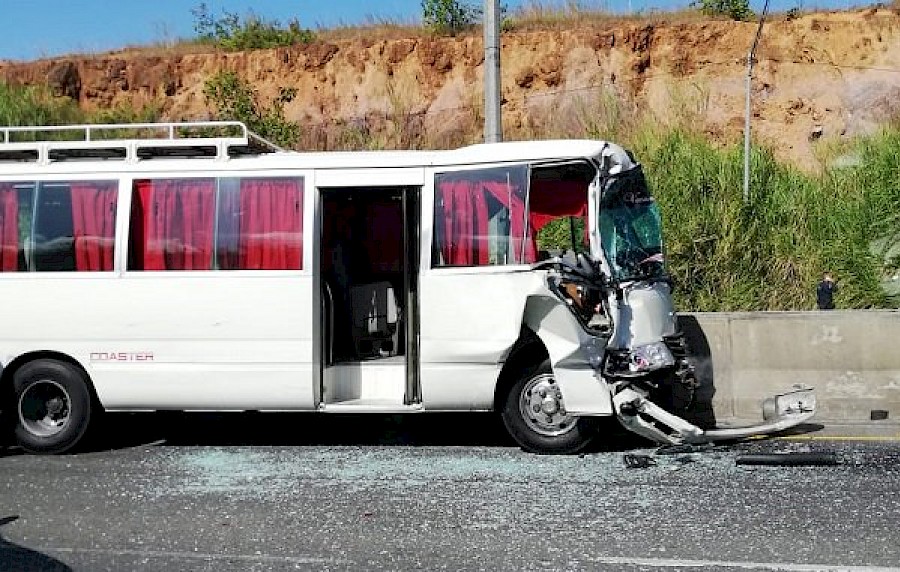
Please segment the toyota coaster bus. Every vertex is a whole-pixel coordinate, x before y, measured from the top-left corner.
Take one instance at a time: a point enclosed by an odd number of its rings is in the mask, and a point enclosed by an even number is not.
[[[672,304],[657,207],[637,161],[614,143],[584,140],[487,143],[449,151],[308,153],[283,151],[235,122],[178,123],[0,128],[0,394],[4,418],[21,448],[34,453],[62,453],[74,447],[102,411],[204,410],[313,411],[324,413],[416,413],[434,411],[496,411],[520,447],[539,453],[576,453],[601,433],[599,419],[614,416],[627,428],[658,443],[697,443],[783,430],[813,416],[816,401],[811,390],[792,391],[767,402],[763,425],[733,429],[702,428],[683,418],[697,385]]]

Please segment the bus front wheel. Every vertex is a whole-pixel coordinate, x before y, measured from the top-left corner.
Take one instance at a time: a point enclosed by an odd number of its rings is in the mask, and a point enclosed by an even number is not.
[[[62,453],[74,447],[86,433],[92,412],[92,400],[85,376],[75,367],[62,361],[43,359],[24,364],[13,376],[14,404],[14,434],[17,442],[25,450],[32,453]]]
[[[526,368],[511,387],[502,403],[501,417],[509,433],[524,450],[535,453],[548,454],[566,454],[577,453],[586,447],[596,435],[598,426],[595,419],[573,416],[566,411],[561,392],[555,380],[549,359],[539,365]]]

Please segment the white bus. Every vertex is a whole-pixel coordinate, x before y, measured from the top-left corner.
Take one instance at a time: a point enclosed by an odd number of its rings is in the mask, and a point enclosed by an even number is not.
[[[779,398],[768,424],[744,430],[704,430],[678,417],[678,400],[695,385],[671,304],[656,207],[638,165],[623,148],[601,141],[545,141],[476,145],[452,151],[308,153],[282,151],[234,122],[3,128],[0,148],[0,392],[4,414],[20,446],[29,452],[60,453],[75,447],[99,412],[159,410],[371,412],[498,411],[513,438],[528,451],[558,453],[581,451],[597,433],[597,417],[617,416],[626,427],[662,443],[706,441],[786,428],[812,416],[814,396],[806,391]],[[540,232],[561,226],[567,242],[557,257],[541,249]]]

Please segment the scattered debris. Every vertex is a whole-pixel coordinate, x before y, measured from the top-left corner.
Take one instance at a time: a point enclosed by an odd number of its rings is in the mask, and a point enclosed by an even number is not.
[[[715,443],[705,443],[701,444],[688,444],[664,445],[656,449],[655,454],[658,455],[680,455],[708,451],[715,447]]]
[[[626,454],[622,458],[626,467],[630,469],[642,468],[646,468],[657,465],[656,461],[648,455]]]
[[[887,420],[889,416],[889,412],[886,410],[870,410],[870,420],[875,421],[883,420]]]
[[[675,472],[679,471],[683,469],[688,465],[697,461],[695,457],[691,455],[682,455],[675,458],[676,464],[672,466],[669,470],[671,472]]]
[[[831,466],[839,464],[835,452],[789,452],[787,453],[747,454],[738,456],[736,460],[737,465],[793,466]]]

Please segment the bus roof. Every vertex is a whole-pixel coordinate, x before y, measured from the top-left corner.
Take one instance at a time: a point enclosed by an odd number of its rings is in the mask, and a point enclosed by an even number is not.
[[[285,151],[254,134],[240,122],[174,123],[0,128],[3,138],[0,144],[0,176],[10,176],[58,173],[113,172],[196,171],[262,169],[359,169],[437,167],[499,163],[561,161],[583,158],[598,158],[603,154],[626,155],[621,147],[604,141],[576,140],[525,141],[478,144],[451,150],[413,151],[350,151],[326,152]],[[77,133],[81,137],[73,141],[59,141],[52,136],[59,132]],[[25,141],[12,139],[23,134],[28,136]],[[218,134],[209,134],[217,128]]]
[[[455,165],[474,165],[488,163],[530,162],[539,161],[553,161],[594,157],[598,157],[609,144],[601,141],[585,140],[548,140],[544,141],[524,141],[478,144],[451,150],[409,151],[376,151],[302,152],[289,152],[274,154],[286,156],[305,166],[326,169],[330,168],[417,167],[437,167]]]

